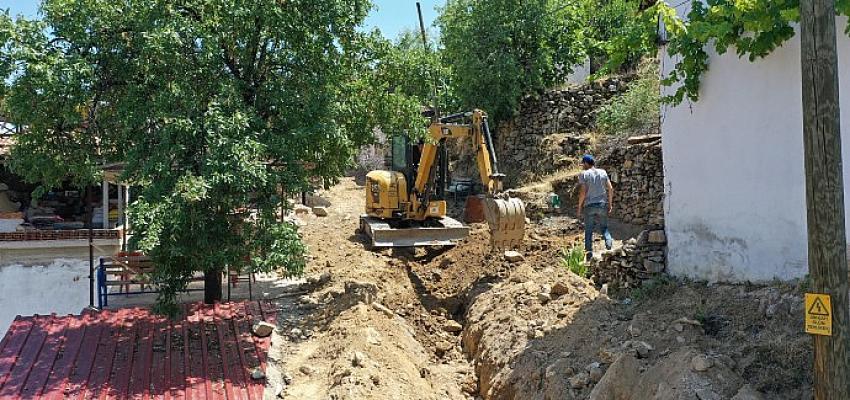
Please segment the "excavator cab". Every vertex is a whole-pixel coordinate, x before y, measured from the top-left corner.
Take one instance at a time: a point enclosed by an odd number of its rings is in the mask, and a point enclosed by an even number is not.
[[[401,134],[392,136],[391,140],[390,159],[389,166],[392,171],[398,172],[404,174],[407,182],[413,182],[416,178],[421,157],[421,153],[424,146],[424,140],[411,140],[407,135]],[[432,198],[436,200],[445,200],[446,192],[450,179],[448,165],[449,160],[448,149],[446,146],[440,146],[438,150],[436,162],[437,166],[434,185],[434,194]]]

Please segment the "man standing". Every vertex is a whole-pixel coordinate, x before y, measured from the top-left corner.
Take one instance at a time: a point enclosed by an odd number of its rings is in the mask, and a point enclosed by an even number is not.
[[[582,161],[583,170],[579,175],[580,188],[577,213],[584,220],[585,232],[585,249],[588,260],[592,257],[593,247],[593,229],[598,226],[604,237],[606,249],[610,250],[614,242],[608,228],[608,214],[612,211],[613,193],[613,187],[605,170],[596,168],[594,157],[588,154],[583,156]]]

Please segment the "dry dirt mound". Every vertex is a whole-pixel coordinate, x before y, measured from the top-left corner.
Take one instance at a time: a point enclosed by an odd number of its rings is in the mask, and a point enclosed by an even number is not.
[[[576,234],[552,236],[538,232],[550,232],[552,228],[540,227],[532,228],[523,253],[524,261],[520,263],[507,261],[502,252],[494,252],[489,246],[489,235],[485,224],[473,224],[470,236],[455,247],[430,251],[417,250],[408,252],[400,251],[394,264],[404,267],[415,292],[415,298],[403,296],[387,296],[385,300],[389,306],[416,326],[418,339],[435,353],[437,357],[448,359],[466,358],[461,351],[460,330],[451,327],[456,324],[463,325],[466,318],[468,305],[478,296],[491,290],[494,286],[510,277],[513,270],[524,265],[558,265],[560,250],[576,241]]]
[[[487,399],[524,399],[528,398],[563,399],[574,398],[569,380],[575,372],[571,365],[589,364],[592,349],[583,347],[582,337],[593,338],[597,329],[590,319],[583,318],[582,313],[600,314],[599,319],[610,319],[605,302],[589,282],[574,275],[559,267],[550,267],[537,271],[527,265],[515,270],[509,281],[503,282],[477,298],[467,313],[467,326],[463,339],[465,351],[474,359],[482,396]],[[571,336],[578,340],[574,346],[564,346],[562,340]]]
[[[663,282],[632,293],[638,300],[626,299],[616,300],[598,292],[590,283],[560,268],[530,266],[516,269],[510,278],[477,297],[469,307],[463,339],[464,349],[473,359],[479,379],[480,393],[484,399],[566,399],[623,400],[730,399],[740,391],[756,394],[735,399],[757,399],[760,392],[770,399],[791,399],[810,398],[811,378],[809,374],[810,340],[801,333],[798,321],[802,306],[799,294],[790,288],[765,287],[681,285],[671,282]],[[632,367],[610,366],[622,357],[634,357]],[[605,376],[610,367],[612,376]]]
[[[370,303],[376,290],[374,285],[349,281],[345,288],[333,287],[320,296],[319,304],[299,326],[288,330],[288,340],[284,345],[283,367],[291,379],[284,398],[303,399],[378,399],[412,398],[423,399],[466,399],[457,382],[461,380],[454,375],[467,375],[463,365],[436,365],[430,362],[430,354],[415,338],[413,329],[401,318],[385,311],[378,305]],[[311,305],[311,297],[302,301]]]
[[[280,299],[282,310],[280,331],[285,339],[279,344],[278,367],[282,372],[282,378],[274,384],[282,386],[284,398],[297,399],[465,399],[471,397],[462,391],[475,392],[475,380],[472,369],[457,347],[459,330],[451,332],[435,328],[439,322],[436,312],[423,306],[414,283],[405,266],[406,256],[389,252],[375,252],[365,249],[362,238],[356,234],[357,220],[363,206],[362,188],[348,180],[321,195],[331,202],[326,218],[308,214],[298,216],[302,234],[309,249],[309,281],[290,297]],[[417,252],[410,252],[410,260],[417,259]],[[426,317],[429,324],[416,323]],[[443,351],[437,356],[437,342]]]

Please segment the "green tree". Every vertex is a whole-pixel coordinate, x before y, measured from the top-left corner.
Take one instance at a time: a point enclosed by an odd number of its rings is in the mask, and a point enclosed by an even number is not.
[[[585,27],[586,50],[594,66],[602,66],[601,72],[606,73],[615,71],[623,65],[636,65],[643,57],[648,56],[654,57],[657,49],[656,43],[645,40],[631,40],[629,45],[620,52],[615,39],[620,38],[638,38],[642,35],[644,28],[644,21],[639,13],[639,9],[644,1],[638,0],[585,0],[583,12],[587,23]]]
[[[0,12],[0,77],[7,77],[11,72],[14,64],[11,55],[12,40],[14,36],[14,24],[7,11],[5,12]],[[5,81],[0,82],[0,110],[2,110],[2,100],[7,85]]]
[[[574,64],[584,59],[581,3],[571,0],[449,0],[438,20],[443,48],[443,58],[452,70],[454,91],[462,107],[485,109],[496,121],[511,118],[515,112],[522,95],[539,91],[563,82]]]
[[[373,125],[389,134],[406,133],[412,137],[423,136],[429,120],[422,115],[423,107],[433,106],[433,88],[436,81],[439,88],[438,106],[442,110],[453,110],[456,105],[449,81],[451,74],[441,59],[441,54],[435,50],[425,49],[418,32],[404,31],[393,41],[383,38],[377,31],[367,35],[364,54],[368,54],[368,59],[360,63],[362,70],[360,75],[363,92],[359,98],[365,98],[368,103],[364,107],[369,109],[373,118]]]
[[[52,186],[71,176],[80,186],[98,181],[100,164],[125,162],[124,179],[134,183],[136,200],[131,207],[135,240],[159,265],[155,278],[162,286],[158,304],[165,310],[175,302],[177,294],[196,270],[205,272],[207,302],[221,298],[221,272],[226,265],[239,266],[250,258],[252,268],[262,271],[280,267],[297,274],[304,268],[303,249],[294,226],[277,220],[276,210],[289,205],[281,195],[304,189],[314,179],[332,180],[341,174],[358,146],[371,140],[368,94],[362,61],[370,57],[364,36],[357,31],[370,7],[369,1],[275,0],[44,0],[42,21],[17,21],[10,53],[15,63],[4,105],[14,121],[28,128],[12,151],[13,169],[30,181]]]

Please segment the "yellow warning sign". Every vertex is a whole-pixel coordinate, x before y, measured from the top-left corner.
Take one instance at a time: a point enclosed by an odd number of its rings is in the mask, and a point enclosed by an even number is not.
[[[832,336],[832,312],[830,295],[825,294],[819,294],[805,293],[805,329],[806,333],[817,335]]]

